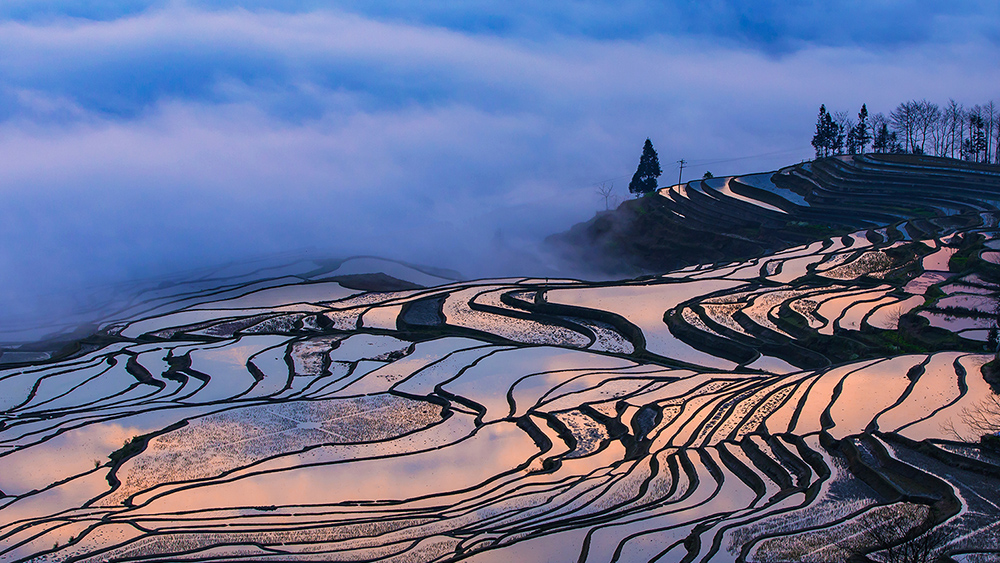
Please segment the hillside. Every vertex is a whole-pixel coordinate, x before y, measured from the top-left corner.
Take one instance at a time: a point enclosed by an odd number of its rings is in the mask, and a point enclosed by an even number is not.
[[[975,225],[975,213],[995,209],[1000,200],[1000,167],[927,156],[870,154],[861,156],[838,156],[786,167],[776,172],[698,180],[665,188],[649,196],[624,202],[617,210],[602,213],[546,241],[567,259],[611,275],[663,272],[688,265],[745,259],[826,237],[862,229],[876,230],[906,221],[905,227],[893,228],[890,238],[916,238],[933,236],[943,229]]]

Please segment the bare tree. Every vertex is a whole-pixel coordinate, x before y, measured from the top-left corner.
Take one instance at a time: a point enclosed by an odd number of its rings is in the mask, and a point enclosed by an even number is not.
[[[961,421],[969,430],[970,434],[960,431],[951,419],[941,425],[941,430],[962,442],[979,442],[983,436],[996,435],[1000,430],[1000,396],[992,393],[982,400],[969,407],[963,408],[959,417]]]
[[[1000,395],[989,393],[986,397],[970,406],[963,408],[959,416],[960,420],[968,429],[971,435],[959,431],[951,419],[940,426],[943,431],[961,441],[968,442],[982,442],[985,436],[994,436],[990,440],[995,440],[997,435],[1000,431]],[[1000,300],[993,302],[992,320],[987,339],[987,346],[993,353],[994,360],[981,368],[984,377],[990,381],[988,369],[1000,361],[1000,305]]]
[[[988,163],[992,160],[991,155],[993,147],[996,141],[996,132],[995,128],[997,117],[997,108],[992,100],[982,107],[985,124],[986,152],[984,162]]]
[[[935,156],[948,156],[950,135],[949,132],[949,109],[947,106],[943,111],[939,109],[937,118],[934,121],[929,130],[931,149]]]
[[[915,154],[925,154],[1000,164],[1000,107],[993,101],[967,109],[952,98],[942,107],[925,99],[902,102],[887,117],[881,114],[870,115],[870,126],[864,122],[868,112],[859,113],[857,125],[847,112],[826,112],[822,106],[813,143],[818,157],[835,154],[864,152],[868,140],[873,141],[872,151],[877,152],[905,152]],[[895,138],[890,141],[889,135]]]
[[[940,528],[936,528],[914,537],[906,528],[899,524],[899,520],[891,520],[883,523],[866,531],[865,538],[871,551],[878,552],[881,560],[887,563],[929,563],[935,560],[938,551],[946,545],[948,538],[947,534]]]
[[[905,151],[912,152],[915,145],[915,137],[917,126],[917,102],[913,101],[909,101],[900,104],[896,109],[891,112],[889,117],[893,129],[898,135],[902,137],[903,147]]]
[[[1000,396],[995,394],[991,394],[971,407],[963,409],[961,416],[962,421],[971,429],[981,436],[1000,432]]]
[[[902,306],[897,305],[887,310],[885,325],[892,327],[892,330],[898,330],[900,320],[904,314]]]
[[[612,199],[612,194],[614,190],[614,186],[613,182],[609,184],[603,181],[597,189],[597,193],[604,198],[605,205],[606,207],[606,211],[610,210],[610,207]]]
[[[888,126],[892,124],[883,113],[879,112],[872,115],[871,118],[871,128],[874,136],[877,131],[884,125]]]
[[[964,134],[965,112],[964,107],[951,98],[945,112],[945,118],[947,122],[948,136],[948,148],[947,155],[954,159],[956,151],[960,151]]]
[[[926,144],[930,130],[931,132],[942,115],[938,106],[925,99],[915,103],[915,137],[919,134],[919,153],[926,153]],[[911,152],[918,152],[916,145]]]

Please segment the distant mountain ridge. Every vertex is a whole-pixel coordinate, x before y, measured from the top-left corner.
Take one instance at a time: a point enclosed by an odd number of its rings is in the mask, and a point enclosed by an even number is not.
[[[695,180],[661,189],[646,197],[625,202],[615,210],[598,214],[592,219],[546,239],[562,256],[593,270],[613,275],[663,272],[694,264],[740,260],[827,237],[863,229],[902,229],[897,238],[931,236],[946,228],[969,226],[980,221],[974,214],[996,210],[1000,203],[1000,166],[920,155],[870,154],[837,156],[789,166],[775,172]]]

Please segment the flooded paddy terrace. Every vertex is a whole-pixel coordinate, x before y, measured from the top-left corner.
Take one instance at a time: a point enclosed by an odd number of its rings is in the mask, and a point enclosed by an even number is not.
[[[619,283],[526,279],[460,281],[371,259],[334,270],[189,293],[180,301],[158,297],[104,325],[99,335],[59,358],[0,365],[0,561],[532,561],[838,561],[879,550],[866,532],[894,522],[897,544],[941,530],[936,552],[967,561],[997,558],[999,509],[992,499],[1000,483],[1000,455],[957,438],[977,438],[965,414],[992,393],[980,368],[993,357],[982,350],[998,288],[989,269],[996,220],[919,241],[904,238],[905,226],[827,239],[746,262],[710,265]],[[399,289],[376,287],[391,278],[362,276],[362,269],[390,271]]]

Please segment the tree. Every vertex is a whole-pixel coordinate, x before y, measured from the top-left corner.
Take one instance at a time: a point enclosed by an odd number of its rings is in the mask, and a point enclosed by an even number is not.
[[[935,156],[946,156],[948,152],[948,125],[949,119],[947,106],[940,111],[937,118],[932,125],[930,129],[930,138],[931,148]]]
[[[854,155],[859,154],[859,152],[863,152],[860,147],[860,143],[857,136],[857,132],[856,127],[852,127],[848,133],[847,138],[847,150],[849,154]]]
[[[964,134],[965,110],[963,106],[951,98],[945,112],[945,118],[947,122],[947,133],[948,137],[947,148],[947,156],[954,158],[957,151],[961,151],[962,138]]]
[[[872,118],[873,143],[872,148],[874,152],[883,154],[903,152],[902,146],[899,144],[897,135],[895,131],[890,131],[889,126],[890,121],[881,113],[877,113]]]
[[[710,171],[706,171],[703,176],[703,179],[710,179],[714,178],[714,176]]]
[[[862,537],[863,544],[856,552],[856,556],[864,557],[865,553],[878,552],[879,560],[889,563],[929,563],[936,560],[939,551],[946,546],[949,538],[946,532],[940,528],[934,528],[923,533],[919,533],[920,529],[911,530],[897,520],[889,520],[865,531]],[[860,560],[871,560],[866,557]]]
[[[915,116],[915,120],[914,143],[916,144],[916,137],[919,132],[920,144],[912,148],[912,152],[922,154],[926,152],[926,142],[929,135],[941,118],[941,112],[938,106],[926,100],[922,100],[914,104]]]
[[[977,162],[988,161],[988,144],[986,140],[985,125],[982,109],[977,105],[972,108],[966,115],[969,133],[967,138],[963,139],[962,146],[962,157],[967,160]]]
[[[657,186],[657,179],[662,173],[659,163],[657,154],[653,147],[649,138],[647,138],[644,144],[638,167],[629,185],[629,191],[637,195],[642,195],[650,193],[656,190]]]
[[[996,119],[995,125],[997,131],[995,136],[996,140],[994,143],[994,164],[1000,164],[1000,115],[998,115]],[[992,107],[992,101],[991,104]]]
[[[973,160],[977,162],[987,162],[988,148],[985,131],[985,121],[982,114],[982,110],[979,106],[975,106],[974,112],[970,117],[970,137],[972,149],[974,156]]]
[[[855,122],[846,112],[830,111],[821,104],[812,143],[818,158],[846,153],[863,154],[867,150],[878,153],[900,153],[923,154],[963,159],[976,162],[1000,164],[1000,110],[994,101],[966,108],[951,98],[943,107],[923,99],[902,102],[887,116],[880,113],[869,114],[866,103],[862,105]]]
[[[882,123],[876,131],[873,141],[873,148],[874,152],[882,154],[896,152],[892,150],[895,141],[896,132],[890,132],[886,123]]]
[[[612,198],[611,197],[614,190],[614,185],[612,181],[609,186],[607,182],[602,182],[598,188],[597,191],[600,196],[604,198],[606,209],[606,211],[610,210],[610,206]]]
[[[996,142],[996,137],[999,132],[996,132],[994,128],[996,124],[997,110],[995,103],[991,100],[990,102],[982,107],[982,114],[985,120],[986,134],[986,152],[984,162],[989,163],[991,160],[991,150]]]
[[[959,416],[961,421],[971,434],[965,432],[956,427],[954,422],[950,419],[941,425],[941,429],[946,433],[951,435],[960,441],[971,442],[981,441],[984,437],[997,435],[1000,431],[1000,396],[990,393],[981,400],[967,407],[963,408]]]
[[[812,142],[817,158],[829,156],[832,145],[832,140],[830,135],[831,129],[832,119],[825,107],[825,104],[821,104],[816,124],[816,130]]]
[[[893,129],[902,138],[903,148],[906,152],[912,152],[917,145],[916,140],[917,120],[917,115],[919,108],[918,102],[914,101],[909,101],[900,104],[897,108],[890,113],[890,117]]]
[[[831,122],[828,126],[830,130],[829,134],[831,141],[832,154],[842,154],[847,138],[847,133],[853,129],[854,124],[846,112],[838,111],[838,112],[830,114]]]
[[[865,104],[863,104],[858,114],[858,121],[852,130],[854,144],[860,153],[864,153],[866,146],[872,139],[870,128],[868,124],[868,111]]]

